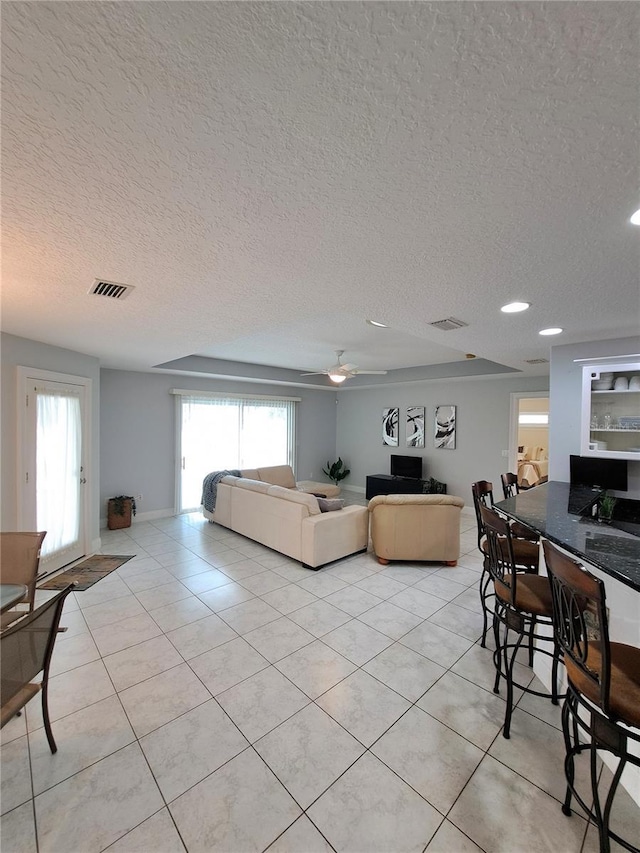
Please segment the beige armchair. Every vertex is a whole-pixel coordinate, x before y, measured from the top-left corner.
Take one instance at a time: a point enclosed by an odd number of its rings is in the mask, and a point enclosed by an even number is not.
[[[370,515],[370,533],[374,552],[382,565],[387,564],[390,560],[442,562],[455,567],[460,553],[460,516],[464,501],[458,496],[427,494],[376,495],[368,504]]]

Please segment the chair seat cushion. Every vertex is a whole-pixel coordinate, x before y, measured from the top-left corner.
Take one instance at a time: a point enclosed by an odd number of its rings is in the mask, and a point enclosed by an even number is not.
[[[517,609],[537,616],[552,616],[552,600],[551,589],[548,577],[544,576],[522,574],[518,573],[516,580],[516,596],[515,605]],[[512,581],[512,575],[507,574],[504,579],[505,583],[496,582],[495,587],[497,596],[506,603],[510,603],[510,588]]]
[[[640,648],[620,643],[610,642],[611,666],[611,677],[609,698],[612,715],[629,726],[640,727]],[[582,694],[595,704],[599,706],[599,690],[572,661],[569,655],[565,655],[565,663],[569,680]],[[598,673],[601,666],[600,650],[593,643],[589,643],[587,662],[588,667]]]

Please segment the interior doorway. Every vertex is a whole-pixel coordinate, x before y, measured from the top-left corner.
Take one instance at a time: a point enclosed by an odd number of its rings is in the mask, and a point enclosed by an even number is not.
[[[512,394],[509,457],[510,471],[518,474],[518,481],[521,487],[528,488],[548,478],[549,452],[549,396],[547,391],[540,392],[516,393]]]

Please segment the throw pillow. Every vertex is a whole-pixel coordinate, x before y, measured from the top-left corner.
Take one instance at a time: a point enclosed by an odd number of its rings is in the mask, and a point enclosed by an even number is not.
[[[318,497],[317,499],[319,507],[322,513],[334,511],[342,509],[344,506],[344,500],[337,498],[322,498]]]

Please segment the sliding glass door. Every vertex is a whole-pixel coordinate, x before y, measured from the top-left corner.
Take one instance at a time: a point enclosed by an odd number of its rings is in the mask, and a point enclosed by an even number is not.
[[[283,464],[294,466],[295,434],[295,398],[248,398],[200,394],[194,392],[174,391],[177,396],[177,457],[179,461],[177,507],[179,512],[195,511],[200,506],[203,480],[207,473],[218,470],[251,468]]]

